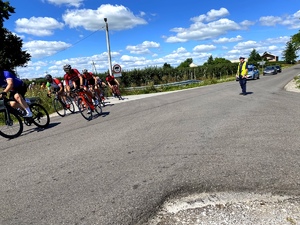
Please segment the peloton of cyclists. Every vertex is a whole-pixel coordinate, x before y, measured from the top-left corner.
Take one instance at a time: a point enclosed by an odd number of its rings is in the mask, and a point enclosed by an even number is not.
[[[71,67],[71,65],[67,64],[63,66],[63,70],[65,71],[64,80],[65,80],[67,93],[70,93],[71,87],[70,89],[69,81],[71,80],[73,83],[75,89],[79,89],[78,88],[86,90],[86,94],[91,102],[93,98],[94,99],[94,103],[95,105],[98,104],[98,103],[93,95],[84,85],[84,80],[85,80],[82,74],[76,69]]]

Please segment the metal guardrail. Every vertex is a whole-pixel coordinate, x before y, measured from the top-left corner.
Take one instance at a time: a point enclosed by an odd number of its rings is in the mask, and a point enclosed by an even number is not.
[[[187,80],[185,81],[175,82],[171,83],[156,85],[152,85],[156,88],[164,87],[175,86],[189,85],[190,84],[203,82],[200,80]],[[126,90],[142,90],[152,87],[150,86],[141,86],[139,87],[130,87],[124,89]]]

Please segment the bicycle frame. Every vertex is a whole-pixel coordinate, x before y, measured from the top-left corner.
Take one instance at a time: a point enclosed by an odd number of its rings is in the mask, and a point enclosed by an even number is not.
[[[92,111],[96,110],[95,109],[95,107],[93,103],[91,98],[89,97],[91,96],[88,96],[85,90],[81,91],[80,89],[78,92],[78,97],[81,97],[85,105],[89,106]]]

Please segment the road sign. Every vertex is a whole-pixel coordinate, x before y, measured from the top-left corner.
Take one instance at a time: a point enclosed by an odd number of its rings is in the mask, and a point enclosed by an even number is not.
[[[113,73],[115,77],[121,77],[122,76],[121,71],[121,66],[119,64],[115,64],[113,67]]]
[[[116,73],[121,73],[121,66],[119,64],[115,64],[113,67],[113,72]]]

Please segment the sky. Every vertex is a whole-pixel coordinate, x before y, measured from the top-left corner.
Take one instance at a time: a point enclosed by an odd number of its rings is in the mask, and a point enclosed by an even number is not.
[[[282,53],[291,37],[300,31],[300,0],[256,0],[248,1],[226,0],[129,0],[125,1],[115,0],[108,1],[94,0],[10,0],[10,5],[15,8],[15,13],[4,23],[4,27],[21,38],[23,42],[23,48],[32,56],[26,67],[17,67],[17,72],[20,77],[30,79],[43,77],[47,74],[57,77],[63,77],[63,65],[68,64],[80,71],[86,69],[92,72],[102,73],[107,72],[110,64],[108,49],[110,49],[111,65],[117,64],[121,66],[121,71],[129,71],[135,69],[143,69],[149,67],[162,67],[166,62],[174,68],[188,58],[192,58],[194,63],[200,66],[211,56],[231,60],[237,60],[240,56],[249,57],[250,52],[254,49],[261,55],[266,52],[279,56],[279,60],[283,60]],[[106,24],[103,18],[107,18],[108,34],[106,30]]]

